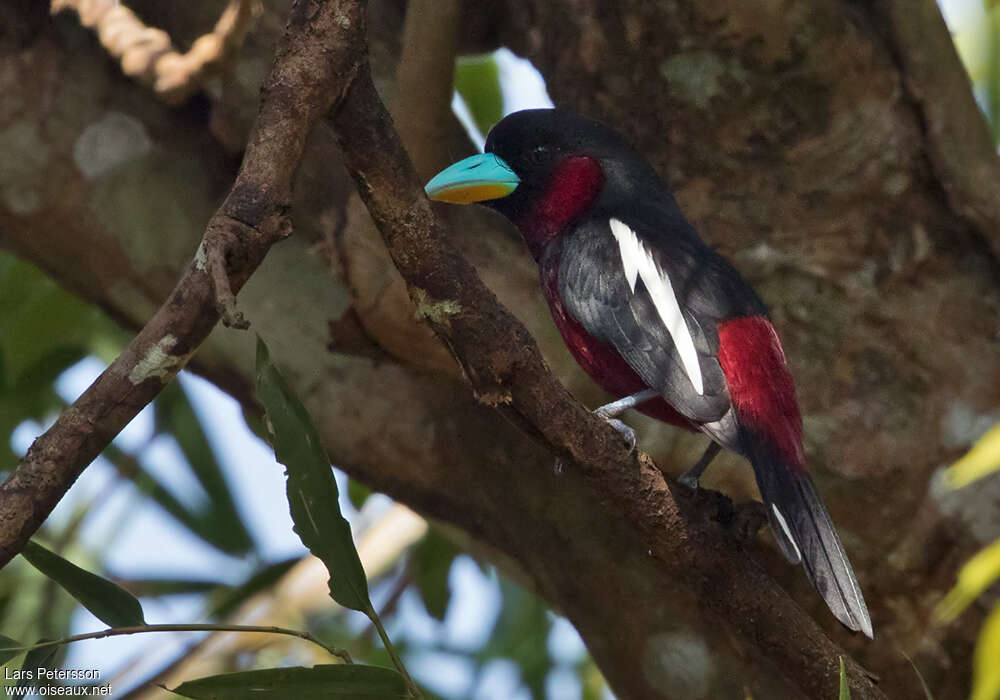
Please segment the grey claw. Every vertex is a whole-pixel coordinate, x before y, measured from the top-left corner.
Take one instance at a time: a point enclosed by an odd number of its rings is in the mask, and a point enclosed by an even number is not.
[[[678,477],[678,482],[689,489],[698,490],[699,486],[699,477],[686,473]]]
[[[635,431],[618,419],[613,418],[609,418],[602,416],[606,421],[610,425],[621,435],[630,453],[635,450],[637,440]]]

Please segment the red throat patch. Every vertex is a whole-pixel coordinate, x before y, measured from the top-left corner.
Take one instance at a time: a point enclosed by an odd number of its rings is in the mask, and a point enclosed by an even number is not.
[[[733,319],[722,323],[718,326],[719,340],[718,360],[727,380],[733,406],[741,423],[766,440],[785,459],[789,468],[804,469],[804,455],[802,445],[802,425],[793,379],[788,370],[785,355],[772,324],[763,315]]]
[[[597,159],[586,156],[572,156],[567,158],[556,167],[544,192],[527,214],[516,222],[521,230],[529,247],[537,258],[541,250],[584,210],[591,204],[598,194],[604,181],[603,171]]]

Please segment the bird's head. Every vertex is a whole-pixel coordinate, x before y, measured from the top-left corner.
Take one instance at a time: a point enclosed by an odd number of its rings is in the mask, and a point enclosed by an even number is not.
[[[533,109],[512,113],[499,122],[489,133],[483,154],[472,156],[449,166],[429,181],[424,189],[431,199],[460,204],[479,202],[499,211],[519,226],[533,252],[537,251],[585,212],[631,200],[648,188],[663,191],[661,182],[650,166],[613,130],[601,123],[561,109]]]

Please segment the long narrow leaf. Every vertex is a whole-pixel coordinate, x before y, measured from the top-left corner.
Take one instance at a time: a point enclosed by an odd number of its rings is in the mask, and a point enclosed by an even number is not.
[[[203,594],[230,590],[232,587],[225,583],[209,579],[179,579],[161,578],[138,579],[122,578],[117,576],[112,577],[118,585],[123,585],[137,597],[156,597],[172,595]]]
[[[953,488],[960,488],[992,473],[1000,470],[1000,423],[984,434],[968,452],[954,464],[945,471],[946,482]]]
[[[424,538],[414,549],[412,553],[416,570],[416,581],[418,590],[428,613],[439,621],[444,620],[451,594],[448,583],[448,578],[452,563],[460,550],[451,542],[431,529]]]
[[[100,620],[112,627],[136,626],[145,624],[142,608],[138,600],[131,594],[112,582],[83,569],[36,543],[30,540],[20,554],[33,566],[58,584]]]
[[[842,655],[839,659],[839,700],[850,700],[851,697],[847,679],[844,661]]]
[[[904,657],[910,664],[920,684],[926,700],[934,700],[933,695],[925,679],[916,664],[909,655],[902,651]]]
[[[1000,655],[1000,605],[996,605],[984,623],[979,633],[974,654],[973,665],[973,685],[971,700],[996,700],[1000,695],[1000,664],[996,663]]]
[[[499,68],[495,58],[491,53],[486,55],[466,56],[459,58],[456,64],[454,82],[456,91],[462,96],[480,132],[485,135],[503,116],[503,97],[500,82]]]
[[[20,649],[27,645],[4,635],[0,635],[0,665],[6,664],[7,662],[23,653]]]
[[[237,509],[230,487],[219,465],[218,460],[206,436],[201,422],[190,404],[190,396],[179,383],[175,382],[165,388],[156,401],[156,424],[176,439],[191,468],[208,497],[208,504],[202,520],[213,535],[211,543],[228,553],[239,556],[246,554],[254,549],[253,540]]]
[[[340,511],[338,491],[329,462],[312,421],[301,402],[289,391],[282,377],[270,359],[266,344],[258,337],[257,350],[256,394],[264,406],[277,460],[286,466],[287,495],[295,530],[307,548],[324,563],[330,573],[329,586],[331,596],[342,606],[367,613],[371,608],[366,577],[351,534],[350,526]]]
[[[22,665],[22,671],[32,671],[31,675],[26,674],[18,683],[18,687],[27,687],[35,685],[37,678],[35,674],[39,668],[50,668],[53,660],[60,649],[58,646],[48,646],[34,649],[28,652]],[[39,642],[50,641],[43,638],[37,641]]]
[[[992,0],[987,5],[987,40],[989,44],[988,53],[988,63],[986,79],[986,100],[989,113],[991,128],[995,143],[1000,144],[1000,4]]]
[[[297,556],[272,564],[267,565],[256,572],[240,585],[234,588],[220,589],[220,593],[212,596],[208,614],[214,618],[223,619],[230,615],[245,601],[257,593],[269,589],[275,584],[296,564],[301,560],[301,556]]]
[[[212,676],[186,682],[171,691],[181,696],[201,700],[285,699],[306,700],[363,700],[403,698],[408,697],[402,677],[390,668],[356,665],[319,665],[312,668],[297,667],[265,669]]]
[[[940,601],[935,610],[935,615],[940,621],[949,622],[953,620],[974,600],[1000,577],[1000,539],[974,555],[960,570],[957,582],[945,598]]]
[[[122,476],[131,480],[139,490],[158,504],[167,513],[199,538],[225,552],[239,555],[244,553],[241,548],[232,546],[232,538],[224,532],[229,527],[228,523],[220,523],[212,517],[211,512],[188,507],[151,472],[144,467],[137,459],[121,451],[113,445],[109,445],[103,454]],[[236,527],[242,527],[237,522]]]

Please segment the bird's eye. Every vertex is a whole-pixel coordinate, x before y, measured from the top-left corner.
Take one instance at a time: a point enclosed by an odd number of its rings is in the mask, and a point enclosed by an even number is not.
[[[533,148],[529,154],[529,159],[534,163],[541,163],[544,159],[548,149],[544,146],[540,145]]]

